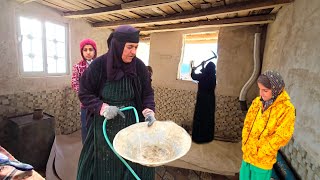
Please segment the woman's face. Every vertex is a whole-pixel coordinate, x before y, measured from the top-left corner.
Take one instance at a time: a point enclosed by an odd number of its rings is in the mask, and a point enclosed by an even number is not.
[[[95,51],[93,47],[91,46],[93,45],[85,45],[82,50],[83,57],[87,60],[89,60],[93,59],[94,55],[95,55]]]
[[[124,63],[128,63],[132,62],[132,59],[136,56],[136,52],[138,47],[138,43],[126,43],[124,47],[123,53],[122,55],[122,59]]]
[[[258,82],[259,91],[260,95],[264,101],[267,101],[271,99],[272,97],[272,90],[267,88],[260,83]]]

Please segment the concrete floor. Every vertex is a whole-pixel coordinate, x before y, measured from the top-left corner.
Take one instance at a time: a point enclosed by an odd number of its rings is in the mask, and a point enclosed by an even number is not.
[[[239,179],[238,174],[234,176],[227,176],[209,173],[193,170],[181,168],[172,167],[168,166],[161,166],[156,168],[156,176],[155,180],[237,180]]]
[[[206,144],[198,144],[192,143],[191,149],[189,151],[186,155],[179,159],[166,165],[176,167],[182,168],[211,173],[223,175],[232,176],[239,172],[240,167],[242,158],[241,142],[237,143],[224,142],[220,141],[215,141],[215,140],[211,142]]]
[[[198,144],[192,143],[191,148],[187,154],[181,158],[175,161],[156,168],[157,175],[156,178],[158,180],[162,179],[169,180],[191,180],[214,179],[218,180],[227,179],[237,179],[237,173],[239,172],[242,156],[241,147],[241,143],[235,143],[216,141],[216,140],[206,144]],[[52,166],[52,157],[55,157],[55,162],[56,170],[60,177],[67,177],[64,179],[73,179],[76,175],[77,161],[82,147],[80,131],[79,131],[69,135],[57,135],[54,143],[55,149],[51,154],[48,162],[46,175],[48,179],[54,179],[51,168]]]

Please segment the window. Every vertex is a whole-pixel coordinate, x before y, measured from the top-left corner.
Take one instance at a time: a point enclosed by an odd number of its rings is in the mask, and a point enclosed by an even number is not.
[[[149,62],[150,45],[150,42],[145,40],[144,41],[140,41],[138,47],[136,56],[143,61],[146,66],[148,66]]]
[[[191,71],[191,66],[190,68],[191,61],[193,61],[195,67],[201,64],[204,60],[208,60],[214,56],[214,53],[217,54],[217,49],[218,43],[217,45],[218,32],[211,32],[209,33],[204,33],[188,34],[184,35],[184,45],[182,54],[182,58],[180,62],[178,73],[178,79],[185,80],[192,80],[190,75]],[[209,61],[211,61],[217,65],[217,58],[214,58]],[[200,67],[196,69],[196,73],[200,73],[201,65]]]
[[[21,60],[22,58],[22,66],[21,70],[22,74],[41,75],[41,74],[48,75],[68,74],[67,49],[67,26],[46,21],[42,21],[37,19],[24,17],[19,17],[20,32],[19,37]]]

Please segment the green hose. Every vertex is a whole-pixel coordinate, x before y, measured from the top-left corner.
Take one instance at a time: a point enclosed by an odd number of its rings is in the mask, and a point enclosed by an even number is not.
[[[132,174],[136,179],[137,180],[141,180],[138,176],[126,161],[116,152],[107,135],[106,127],[107,125],[107,119],[105,119],[103,123],[103,132],[105,139],[107,143],[111,149],[116,155],[130,171]],[[127,107],[121,108],[120,111],[124,111],[128,110],[133,109],[135,115],[136,121],[136,123],[139,123],[139,119],[137,111],[133,106],[129,106]]]

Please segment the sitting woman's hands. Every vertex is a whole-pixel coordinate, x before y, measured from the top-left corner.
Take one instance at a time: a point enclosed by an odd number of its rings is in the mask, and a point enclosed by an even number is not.
[[[105,117],[105,118],[109,120],[114,118],[115,117],[119,114],[121,117],[125,118],[125,116],[123,112],[121,112],[119,108],[115,106],[109,106],[108,104],[104,103],[103,104],[100,111],[100,115]]]

